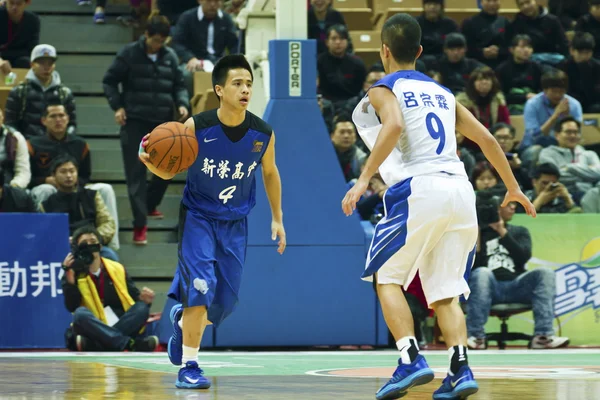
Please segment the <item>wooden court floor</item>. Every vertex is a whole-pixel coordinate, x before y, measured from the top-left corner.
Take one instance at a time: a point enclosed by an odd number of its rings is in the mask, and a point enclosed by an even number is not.
[[[90,399],[197,399],[208,400],[259,399],[264,400],[279,399],[313,400],[326,399],[374,399],[374,394],[392,373],[398,353],[391,351],[355,352],[203,352],[200,356],[200,363],[214,383],[210,390],[183,390],[173,387],[178,368],[170,365],[165,353],[140,354],[86,353],[0,353],[0,399]],[[600,350],[533,351],[529,350],[514,350],[500,351],[489,350],[469,353],[469,359],[481,390],[469,399],[532,400],[600,400]],[[446,351],[423,352],[437,375],[433,383],[413,389],[404,399],[430,399],[445,373],[447,358]]]

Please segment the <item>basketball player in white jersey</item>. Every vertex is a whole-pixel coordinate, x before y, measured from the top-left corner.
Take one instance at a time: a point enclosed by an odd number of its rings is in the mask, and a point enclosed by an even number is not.
[[[378,171],[389,188],[384,197],[385,216],[376,227],[362,278],[369,281],[375,279],[377,291],[387,325],[396,339],[400,355],[398,366],[391,379],[376,394],[377,400],[401,398],[412,387],[430,382],[435,376],[418,349],[412,317],[401,287],[408,287],[418,270],[428,305],[435,310],[445,341],[449,348],[450,368],[441,386],[433,395],[433,399],[463,399],[478,391],[478,386],[468,365],[466,324],[459,302],[460,295],[468,296],[470,291],[464,275],[472,266],[478,235],[474,190],[457,155],[455,130],[477,143],[500,174],[508,190],[502,206],[514,201],[523,205],[528,214],[535,217],[535,208],[520,189],[503,152],[492,135],[472,115],[468,110],[456,102],[451,92],[425,75],[415,71],[415,62],[422,52],[420,27],[416,20],[407,14],[397,14],[386,21],[382,29],[382,46],[380,54],[387,75],[373,86],[354,111],[353,119],[362,138],[372,152],[359,179],[341,202],[345,215],[351,215],[373,175]]]

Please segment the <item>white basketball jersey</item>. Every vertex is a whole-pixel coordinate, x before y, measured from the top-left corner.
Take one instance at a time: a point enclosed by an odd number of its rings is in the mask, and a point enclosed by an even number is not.
[[[400,71],[386,76],[372,87],[384,86],[390,89],[396,95],[405,120],[405,128],[392,152],[378,169],[386,184],[390,186],[413,176],[444,172],[467,177],[464,166],[457,155],[457,147],[455,135],[456,105],[454,96],[449,90],[422,73],[414,71]],[[369,149],[373,148],[382,126],[380,121],[366,95],[353,111],[353,120],[361,137]]]

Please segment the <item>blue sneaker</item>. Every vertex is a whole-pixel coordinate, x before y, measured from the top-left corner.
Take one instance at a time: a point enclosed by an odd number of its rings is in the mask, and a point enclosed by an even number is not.
[[[175,385],[177,388],[186,389],[208,389],[211,385],[211,381],[205,377],[203,370],[199,368],[197,362],[193,361],[188,361],[185,366],[186,367],[181,368],[178,374],[178,378]]]
[[[170,320],[173,326],[173,333],[171,338],[169,339],[167,348],[168,352],[168,356],[170,360],[173,365],[182,365],[182,351],[183,353],[182,345],[183,347],[182,338],[182,329],[180,328],[178,323],[181,318],[183,314],[183,307],[181,304],[177,304],[172,307],[170,314]]]
[[[392,377],[376,394],[376,400],[389,400],[401,398],[407,394],[408,389],[414,386],[423,385],[431,382],[434,378],[434,372],[429,367],[425,359],[422,355],[418,355],[416,359],[411,364],[405,365],[399,359],[399,364]]]
[[[450,400],[459,399],[465,399],[469,396],[475,394],[479,388],[475,380],[471,370],[468,366],[464,366],[453,376],[447,375],[445,379],[443,380],[442,385],[433,395],[433,399],[437,400],[440,399]]]

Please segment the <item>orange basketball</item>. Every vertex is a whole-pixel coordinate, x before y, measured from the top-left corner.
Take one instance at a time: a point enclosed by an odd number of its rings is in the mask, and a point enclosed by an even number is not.
[[[167,122],[156,127],[150,134],[145,149],[148,154],[152,165],[164,172],[180,173],[188,169],[196,160],[198,153],[198,143],[194,132],[181,123],[177,122]]]

